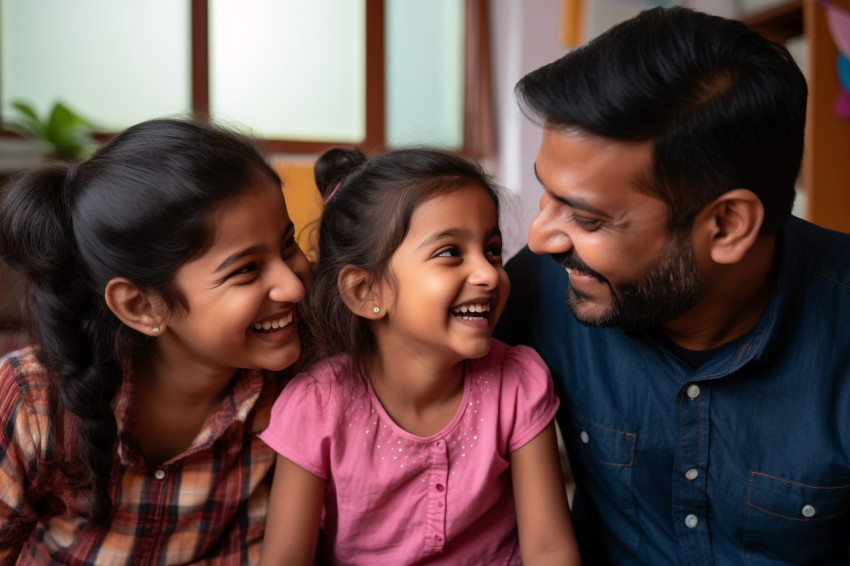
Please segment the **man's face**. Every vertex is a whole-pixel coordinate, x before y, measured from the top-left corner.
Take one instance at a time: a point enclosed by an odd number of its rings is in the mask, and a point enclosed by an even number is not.
[[[566,269],[570,277],[568,304],[575,317],[584,324],[595,326],[653,327],[678,317],[696,305],[704,294],[704,284],[700,275],[689,234],[671,235],[667,228],[667,206],[664,201],[639,189],[639,183],[651,178],[652,142],[623,142],[570,130],[545,128],[535,166],[536,174],[544,189],[540,202],[540,212],[529,227],[529,248],[536,253],[549,253]]]

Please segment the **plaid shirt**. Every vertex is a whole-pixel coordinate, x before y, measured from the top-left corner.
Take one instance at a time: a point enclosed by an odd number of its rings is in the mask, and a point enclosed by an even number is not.
[[[86,493],[74,490],[61,470],[72,461],[74,433],[68,422],[49,422],[46,375],[31,349],[25,349],[0,359],[0,565],[11,561],[20,546],[19,564],[119,565],[208,563],[226,566],[258,562],[275,453],[255,436],[268,424],[270,408],[282,387],[283,375],[257,371],[243,371],[219,412],[209,418],[191,446],[183,453],[158,466],[147,465],[138,448],[131,409],[132,384],[126,379],[114,403],[120,442],[115,457],[117,470],[110,490],[115,510],[109,526],[92,528],[73,511]]]

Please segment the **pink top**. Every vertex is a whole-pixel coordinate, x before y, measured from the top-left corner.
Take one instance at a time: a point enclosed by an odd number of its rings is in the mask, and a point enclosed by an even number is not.
[[[547,367],[535,351],[525,346],[511,347],[495,340],[488,356],[466,362],[463,397],[457,414],[442,431],[424,439],[400,429],[388,416],[370,386],[340,384],[333,374],[341,366],[340,359],[332,360],[296,377],[285,389],[273,407],[270,424],[260,437],[283,456],[327,482],[322,528],[331,545],[335,564],[520,564],[520,560],[508,455],[535,437],[551,422],[558,406]]]

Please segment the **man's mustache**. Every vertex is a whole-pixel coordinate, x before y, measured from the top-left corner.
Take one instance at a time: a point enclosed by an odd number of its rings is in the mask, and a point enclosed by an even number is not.
[[[575,250],[565,253],[552,254],[553,259],[564,268],[567,269],[591,276],[602,282],[607,283],[607,279],[587,266],[574,251]]]

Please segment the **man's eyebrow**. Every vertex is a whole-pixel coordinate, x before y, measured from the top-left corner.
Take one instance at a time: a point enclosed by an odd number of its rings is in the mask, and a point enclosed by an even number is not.
[[[576,197],[564,197],[557,194],[547,188],[540,178],[537,172],[536,163],[534,163],[533,168],[536,179],[547,193],[554,199],[574,209],[585,211],[604,218],[612,218],[610,214],[589,204],[586,200]]]

